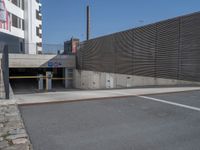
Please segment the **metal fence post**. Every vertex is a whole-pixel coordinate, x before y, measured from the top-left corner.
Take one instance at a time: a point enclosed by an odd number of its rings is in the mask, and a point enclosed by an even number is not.
[[[6,99],[10,99],[10,95],[9,84],[9,60],[8,51],[8,47],[6,44],[3,49],[2,62],[3,79],[4,83],[5,93],[5,97]]]

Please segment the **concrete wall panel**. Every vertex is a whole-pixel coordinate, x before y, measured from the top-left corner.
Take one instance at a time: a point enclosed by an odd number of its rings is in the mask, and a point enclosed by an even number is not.
[[[9,57],[9,67],[12,68],[75,68],[76,64],[75,63],[75,56],[61,55],[38,55],[20,54],[10,54]],[[2,55],[0,55],[0,58],[2,58]]]
[[[131,75],[117,74],[101,72],[88,71],[82,70],[74,70],[74,86],[75,88],[86,89],[103,89],[122,88],[128,88],[140,86],[168,86],[173,85],[171,86],[178,85],[200,85],[200,82],[193,82],[185,81],[170,79],[157,78],[151,77],[139,76]]]

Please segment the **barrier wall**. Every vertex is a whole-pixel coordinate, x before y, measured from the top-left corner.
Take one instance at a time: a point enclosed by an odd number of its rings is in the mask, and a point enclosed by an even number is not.
[[[83,70],[112,73],[116,74],[120,74],[140,76],[158,78],[180,80],[200,82],[200,12],[192,14],[171,19],[152,24],[113,34],[86,41],[80,44],[80,49],[77,55],[77,69]]]
[[[199,86],[200,84],[200,82],[194,82],[179,80],[172,79],[168,79],[149,77],[143,76],[129,75],[119,74],[100,72],[91,71],[79,70],[74,70],[73,85],[75,88],[84,89],[103,89],[122,88],[127,88],[147,86],[178,86],[176,85],[182,86],[189,85],[193,86],[195,85]]]

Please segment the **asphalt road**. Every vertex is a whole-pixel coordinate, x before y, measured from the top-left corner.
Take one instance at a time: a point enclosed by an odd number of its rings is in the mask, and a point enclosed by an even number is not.
[[[70,103],[51,104],[30,106],[21,106],[20,108],[24,121],[32,142],[34,150],[199,150],[200,146],[200,111],[155,101],[148,99],[137,97],[131,97],[127,98],[120,98],[100,100],[76,102]],[[200,108],[200,91],[195,91],[191,92],[187,92],[166,94],[154,95],[149,95],[148,97],[154,98],[195,107]]]

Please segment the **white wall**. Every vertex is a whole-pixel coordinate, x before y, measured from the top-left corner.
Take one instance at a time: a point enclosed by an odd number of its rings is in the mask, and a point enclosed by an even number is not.
[[[24,16],[26,21],[25,24],[26,31],[25,32],[25,43],[29,43],[25,45],[26,49],[26,53],[29,54],[37,54],[37,50],[41,50],[42,50],[41,48],[39,49],[38,48],[36,44],[42,42],[42,39],[37,36],[36,33],[36,27],[39,27],[39,25],[42,25],[42,21],[36,19],[36,10],[39,10],[39,6],[42,4],[37,3],[36,0],[31,0],[27,1],[25,0],[25,14]]]
[[[5,29],[1,29],[0,27],[0,32],[14,36],[24,39],[24,31],[22,30],[11,26],[11,31]]]
[[[22,9],[15,5],[11,2],[7,0],[5,0],[6,7],[7,11],[12,12],[10,13],[14,14],[20,18],[24,19],[24,11]]]

